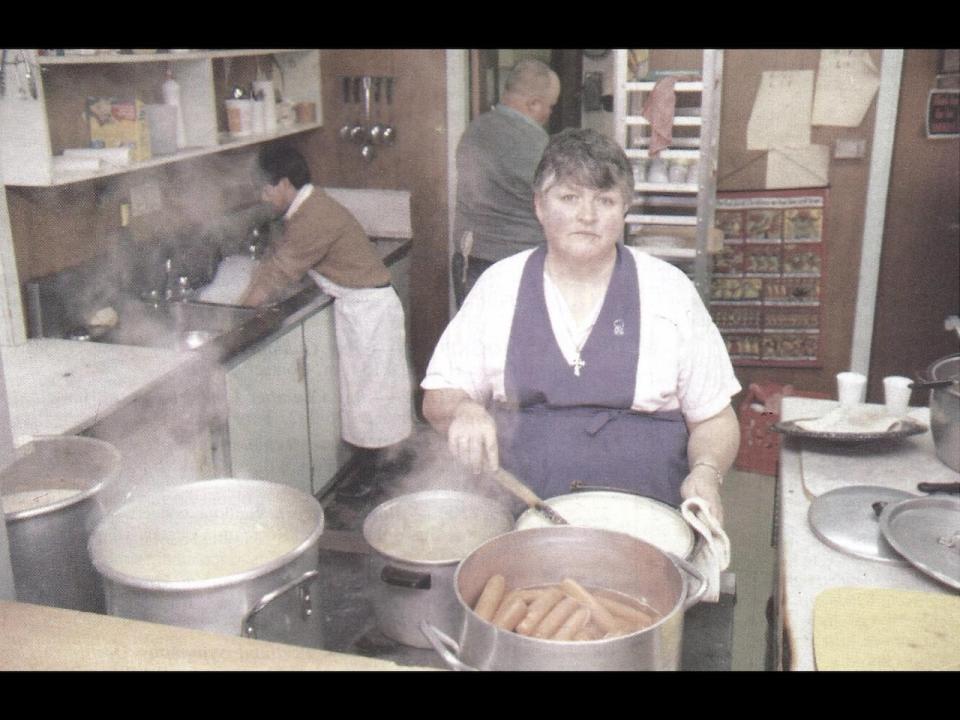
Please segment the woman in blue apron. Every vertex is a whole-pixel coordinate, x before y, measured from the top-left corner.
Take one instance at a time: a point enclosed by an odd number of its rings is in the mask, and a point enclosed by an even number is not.
[[[723,518],[718,488],[736,455],[740,432],[729,398],[740,389],[721,338],[688,280],[677,269],[622,245],[624,216],[633,195],[632,169],[620,146],[591,130],[567,130],[552,138],[535,177],[535,210],[545,232],[546,245],[503,260],[485,273],[440,340],[424,381],[424,415],[439,432],[446,433],[452,454],[477,472],[504,466],[544,498],[570,492],[572,482],[625,489],[675,505],[694,495],[706,500],[717,519]],[[665,387],[662,378],[677,378]]]

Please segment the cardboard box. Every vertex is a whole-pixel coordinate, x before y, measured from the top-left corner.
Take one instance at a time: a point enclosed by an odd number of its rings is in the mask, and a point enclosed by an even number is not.
[[[90,131],[90,146],[96,148],[106,148],[127,147],[131,148],[131,160],[136,163],[151,159],[151,150],[149,130],[145,115],[144,104],[138,100],[123,100],[102,98],[87,98],[87,114]]]

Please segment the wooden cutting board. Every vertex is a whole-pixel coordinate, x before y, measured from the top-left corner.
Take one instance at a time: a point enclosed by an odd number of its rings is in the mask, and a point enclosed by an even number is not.
[[[840,587],[827,590],[817,596],[814,606],[813,634],[815,661],[818,670],[847,670],[870,671],[892,670],[911,671],[938,670],[960,670],[960,594],[869,588]]]

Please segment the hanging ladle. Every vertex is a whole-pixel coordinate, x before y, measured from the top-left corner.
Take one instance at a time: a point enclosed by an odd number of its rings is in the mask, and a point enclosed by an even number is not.
[[[383,141],[383,133],[387,126],[380,121],[380,115],[381,91],[384,78],[376,77],[373,81],[374,102],[376,103],[377,113],[377,122],[370,128],[370,139],[372,143],[377,144]]]
[[[501,468],[493,473],[494,479],[504,488],[520,499],[529,507],[544,515],[551,523],[559,525],[568,525],[568,521],[547,505],[528,487],[508,471]]]
[[[371,111],[371,92],[372,78],[369,76],[364,76],[363,79],[365,112],[365,127],[370,127]],[[369,142],[365,141],[361,149],[361,157],[368,162],[373,160],[375,156],[375,148]],[[370,140],[369,136],[364,140]]]
[[[363,145],[366,141],[366,126],[358,119],[355,124],[351,128],[349,134],[350,139],[357,144]],[[360,100],[360,89],[362,81],[360,77],[353,78],[353,102],[359,104]]]
[[[345,107],[350,104],[351,90],[351,78],[347,76],[342,78],[343,103]],[[344,140],[348,140],[351,132],[351,125],[348,123],[344,123],[344,125],[340,128],[339,133],[340,138]]]
[[[396,140],[396,132],[394,127],[389,123],[382,129],[382,140],[383,144],[390,145]],[[393,81],[393,77],[389,77],[385,79],[386,83],[386,100],[388,111],[392,120],[392,111]]]

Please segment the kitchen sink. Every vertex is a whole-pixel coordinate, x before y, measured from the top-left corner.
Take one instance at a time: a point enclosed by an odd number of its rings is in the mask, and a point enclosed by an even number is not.
[[[94,339],[101,342],[179,350],[193,350],[222,339],[262,319],[269,325],[275,314],[268,310],[232,305],[224,305],[188,300],[181,300],[155,303],[132,299],[120,304],[118,311],[119,321],[109,331]]]

